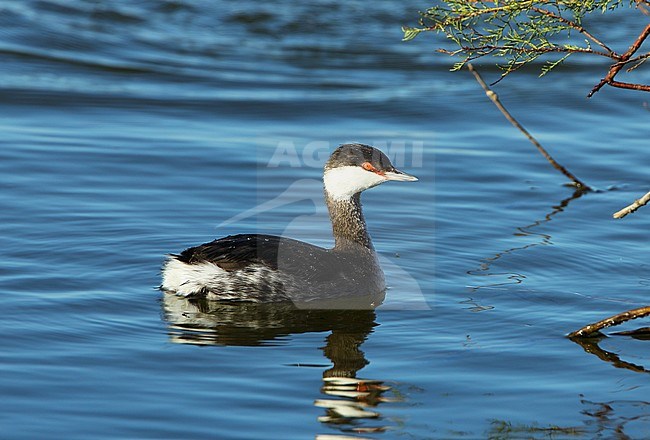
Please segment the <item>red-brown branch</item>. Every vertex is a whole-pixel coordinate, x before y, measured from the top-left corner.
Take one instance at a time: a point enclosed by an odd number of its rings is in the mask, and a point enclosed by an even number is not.
[[[637,90],[646,91],[650,91],[650,86],[633,84],[616,81],[614,79],[619,72],[627,63],[634,54],[641,46],[645,40],[650,34],[650,24],[648,24],[624,54],[620,56],[619,61],[611,66],[606,76],[592,89],[588,95],[590,97],[600,90],[605,84],[609,84],[610,86]]]
[[[650,85],[622,82],[613,80],[608,83],[608,85],[615,87],[634,90],[650,92]]]

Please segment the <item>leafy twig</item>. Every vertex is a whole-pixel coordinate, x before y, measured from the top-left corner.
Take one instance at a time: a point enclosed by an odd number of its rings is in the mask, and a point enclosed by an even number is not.
[[[439,51],[462,59],[454,64],[452,70],[458,70],[475,59],[488,56],[498,57],[506,61],[498,66],[503,70],[502,78],[543,56],[559,55],[557,59],[551,58],[542,67],[541,76],[560,65],[569,55],[578,53],[605,57],[613,61],[605,77],[593,87],[588,96],[592,96],[605,85],[621,88],[650,92],[650,84],[624,82],[614,78],[624,68],[630,70],[638,67],[649,57],[650,53],[634,56],[650,33],[650,25],[646,26],[624,54],[617,53],[602,39],[598,37],[583,24],[585,17],[596,12],[608,12],[626,4],[645,14],[650,10],[650,0],[594,0],[587,2],[571,0],[502,0],[495,2],[454,0],[442,0],[421,14],[420,27],[403,27],[404,40],[409,40],[424,32],[431,31],[444,34],[456,47],[439,49]],[[577,31],[585,37],[584,44],[571,40],[572,34]]]
[[[598,39],[589,32],[581,25],[545,9],[539,8],[534,6],[530,9],[541,14],[546,15],[577,30],[588,38],[592,41],[606,50],[608,54],[612,55],[616,53],[608,47],[605,43]]]

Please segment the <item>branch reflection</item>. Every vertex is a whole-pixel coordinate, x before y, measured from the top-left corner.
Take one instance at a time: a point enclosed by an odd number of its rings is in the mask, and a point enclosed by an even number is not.
[[[611,364],[615,367],[642,373],[649,373],[650,371],[644,367],[621,359],[620,355],[616,353],[610,352],[600,347],[599,343],[607,338],[607,336],[604,335],[592,338],[569,338],[574,342],[581,346],[585,352],[595,355],[600,359]]]
[[[498,252],[491,257],[483,259],[477,269],[467,271],[467,274],[474,276],[487,277],[494,279],[494,277],[505,277],[504,281],[498,281],[479,285],[471,287],[472,291],[474,292],[482,288],[499,286],[522,283],[526,276],[519,273],[497,273],[491,272],[491,265],[497,260],[506,255],[533,247],[537,246],[550,244],[551,236],[547,234],[532,231],[532,229],[537,227],[552,220],[554,216],[564,211],[570,202],[582,196],[585,192],[577,189],[571,196],[564,199],[557,205],[552,206],[552,210],[541,219],[537,220],[530,224],[516,228],[515,236],[523,237],[536,236],[540,238],[538,242],[511,248]]]
[[[647,427],[650,420],[650,402],[645,401],[625,400],[617,400],[606,402],[593,402],[585,399],[581,401],[587,408],[581,412],[586,416],[590,418],[588,424],[592,432],[591,438],[609,438],[620,439],[647,438]]]
[[[314,405],[325,409],[325,414],[318,418],[319,421],[342,433],[363,433],[382,432],[390,427],[382,425],[382,416],[376,409],[380,403],[397,400],[391,396],[391,388],[382,380],[365,379],[357,378],[357,373],[369,363],[361,349],[362,345],[377,324],[375,311],[371,309],[350,310],[332,309],[323,310],[311,309],[299,309],[290,303],[279,304],[228,303],[184,298],[165,292],[162,301],[164,318],[168,325],[170,341],[181,344],[228,346],[267,346],[278,345],[292,335],[313,332],[330,332],[324,341],[325,345],[319,347],[332,366],[323,371],[320,391],[324,396],[315,400]],[[337,438],[329,434],[328,438]]]

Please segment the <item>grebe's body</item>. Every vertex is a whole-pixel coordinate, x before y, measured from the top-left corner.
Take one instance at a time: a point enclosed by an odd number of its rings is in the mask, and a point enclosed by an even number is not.
[[[334,151],[325,167],[324,176],[325,198],[332,223],[335,245],[331,250],[288,238],[268,235],[252,234],[228,236],[184,251],[178,255],[171,255],[163,267],[162,289],[190,297],[202,297],[214,300],[269,302],[291,301],[299,306],[331,300],[353,303],[357,300],[377,305],[381,302],[385,288],[383,273],[366,227],[360,200],[360,192],[389,180],[412,181],[416,178],[395,169],[388,158],[379,150],[363,144],[345,144]]]

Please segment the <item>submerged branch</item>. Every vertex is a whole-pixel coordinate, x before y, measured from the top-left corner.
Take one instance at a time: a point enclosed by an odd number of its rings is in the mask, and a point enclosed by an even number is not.
[[[513,117],[500,101],[497,94],[489,88],[478,72],[475,70],[471,63],[468,63],[467,66],[469,70],[474,76],[484,90],[489,99],[493,102],[510,123],[522,132],[555,169],[559,171],[572,181],[577,188],[584,191],[588,191],[592,189],[580,180],[573,174],[555,160],[531,134]]]
[[[613,218],[619,219],[625,217],[625,216],[634,212],[639,208],[647,204],[650,200],[650,191],[640,198],[636,200],[631,204],[613,214]]]
[[[640,318],[650,315],[650,306],[645,306],[640,308],[629,310],[625,312],[614,315],[592,324],[583,327],[578,330],[573,332],[568,335],[569,338],[590,337],[598,334],[602,329],[620,324],[633,319]]]

